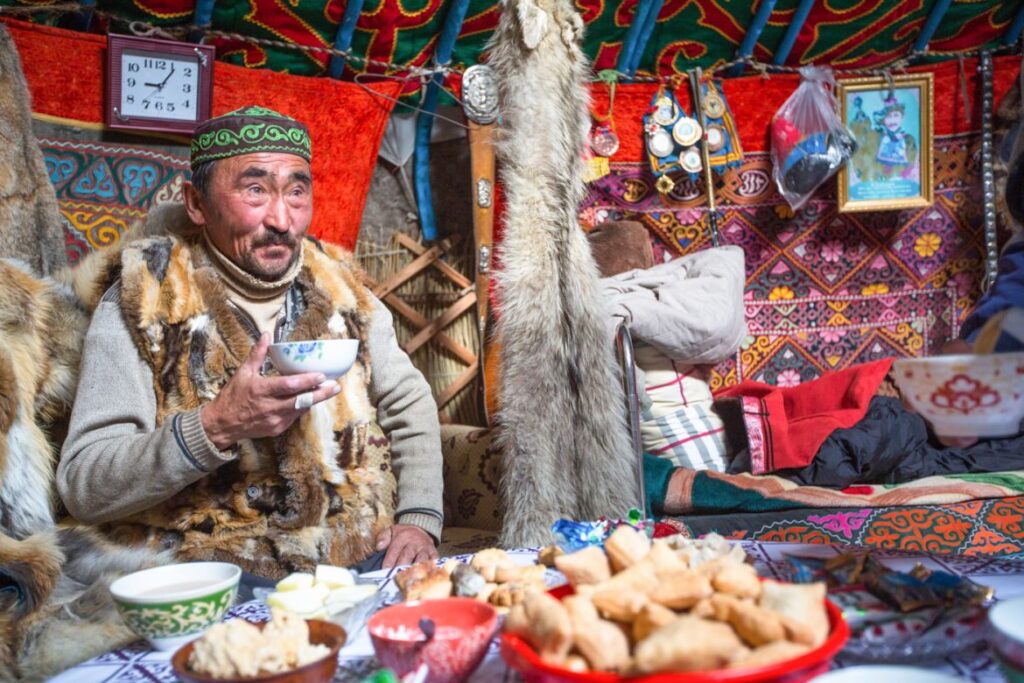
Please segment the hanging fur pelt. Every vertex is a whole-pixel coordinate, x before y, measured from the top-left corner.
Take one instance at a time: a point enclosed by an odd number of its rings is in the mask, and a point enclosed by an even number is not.
[[[534,546],[550,542],[550,525],[559,518],[594,519],[600,516],[621,517],[638,502],[638,488],[625,419],[624,400],[598,287],[598,272],[576,215],[584,193],[581,156],[589,118],[586,82],[591,69],[579,46],[583,25],[570,0],[504,0],[502,13],[491,47],[490,63],[497,73],[503,131],[499,150],[506,201],[498,283],[501,305],[497,333],[501,343],[502,380],[500,389],[499,438],[506,459],[502,484],[506,507],[501,543],[506,546]]]

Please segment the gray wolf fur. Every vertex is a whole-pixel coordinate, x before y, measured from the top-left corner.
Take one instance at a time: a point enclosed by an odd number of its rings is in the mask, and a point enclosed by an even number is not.
[[[507,200],[498,284],[501,309],[497,330],[501,343],[502,382],[500,387],[499,440],[506,461],[502,485],[506,508],[501,543],[506,546],[538,546],[550,541],[550,525],[560,517],[594,519],[601,516],[620,517],[640,501],[625,417],[624,399],[599,293],[598,273],[585,236],[577,221],[577,208],[584,195],[580,157],[589,123],[586,87],[590,67],[579,46],[583,23],[569,0],[505,0],[491,48],[490,62],[497,72],[504,133],[499,149]]]
[[[42,155],[32,131],[29,95],[13,40],[4,27],[0,24],[0,123],[0,194],[0,257],[16,258],[27,263],[33,272],[50,275],[68,263],[64,247],[63,225],[54,189],[46,170]]]

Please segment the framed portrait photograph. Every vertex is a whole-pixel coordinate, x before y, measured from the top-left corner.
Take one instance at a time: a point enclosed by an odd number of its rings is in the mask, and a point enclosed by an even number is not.
[[[931,74],[892,76],[892,82],[883,77],[847,79],[838,81],[837,92],[843,121],[857,140],[857,150],[838,173],[839,212],[870,211],[924,207],[933,204],[932,133],[932,103],[933,83]]]

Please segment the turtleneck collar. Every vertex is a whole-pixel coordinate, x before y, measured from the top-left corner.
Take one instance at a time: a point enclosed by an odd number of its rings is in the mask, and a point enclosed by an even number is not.
[[[265,301],[277,298],[283,295],[298,275],[303,265],[302,248],[299,244],[299,256],[294,263],[282,277],[274,281],[264,281],[243,270],[215,246],[204,229],[203,236],[207,251],[210,255],[211,260],[222,276],[227,286],[245,298],[254,301]]]

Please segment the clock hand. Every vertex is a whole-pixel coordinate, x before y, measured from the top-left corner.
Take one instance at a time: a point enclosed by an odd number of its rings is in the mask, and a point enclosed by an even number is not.
[[[172,64],[170,71],[158,87],[162,90],[162,89],[166,84],[175,71],[175,66]]]

